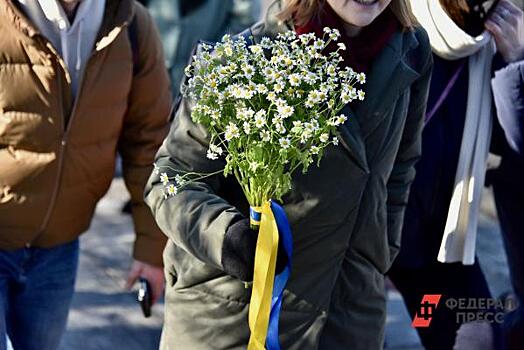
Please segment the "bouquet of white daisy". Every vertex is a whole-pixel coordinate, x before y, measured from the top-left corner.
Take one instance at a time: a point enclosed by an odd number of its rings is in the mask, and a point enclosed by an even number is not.
[[[210,141],[207,157],[212,160],[224,157],[226,165],[223,170],[224,176],[235,175],[251,207],[251,224],[260,226],[255,259],[255,269],[249,321],[252,334],[248,348],[264,348],[267,331],[275,333],[271,323],[275,317],[278,330],[278,313],[282,292],[290,270],[289,265],[284,272],[284,276],[278,275],[273,287],[273,281],[279,232],[291,261],[291,245],[290,230],[282,210],[270,199],[281,199],[292,187],[292,175],[297,169],[305,172],[313,164],[319,164],[326,146],[339,144],[336,135],[337,127],[346,122],[348,117],[339,113],[344,106],[356,99],[364,100],[364,92],[355,86],[365,83],[365,74],[355,72],[349,67],[342,69],[339,64],[343,60],[340,52],[346,49],[343,43],[335,43],[341,34],[335,29],[324,28],[324,38],[317,38],[313,33],[298,35],[292,31],[279,35],[274,39],[264,38],[258,43],[249,43],[242,37],[234,39],[227,35],[216,45],[201,44],[200,50],[186,69],[187,82],[182,91],[185,98],[192,102],[192,120],[201,125],[209,132]],[[174,184],[165,172],[160,175],[166,189],[166,196],[175,195],[178,189],[188,183],[214,174],[177,173]],[[267,348],[278,348],[278,336],[268,336]],[[272,293],[278,302],[270,303]],[[285,281],[278,282],[279,276]]]
[[[357,82],[361,84],[365,83],[365,74],[355,72],[350,68],[340,69],[338,65],[342,58],[339,51],[345,50],[344,44],[338,43],[337,50],[326,54],[322,53],[330,43],[337,40],[341,34],[335,29],[325,28],[325,39],[316,38],[312,33],[297,36],[293,31],[278,35],[276,39],[263,38],[259,44],[248,44],[243,37],[233,40],[228,34],[216,45],[201,44],[201,50],[186,69],[188,80],[182,91],[184,96],[194,102],[192,113],[193,122],[203,125],[211,136],[207,158],[214,159],[225,156],[226,164],[224,175],[234,174],[252,207],[258,207],[270,199],[280,199],[291,187],[291,174],[298,169],[306,172],[309,166],[320,161],[324,148],[331,144],[337,144],[336,127],[347,121],[347,116],[338,113],[344,105],[356,99],[364,100],[364,92],[355,87]],[[178,176],[174,185],[164,176],[168,194],[175,195],[177,187],[197,178],[200,174],[184,174]]]

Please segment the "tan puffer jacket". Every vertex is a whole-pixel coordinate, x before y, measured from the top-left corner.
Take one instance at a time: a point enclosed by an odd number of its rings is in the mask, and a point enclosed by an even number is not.
[[[160,39],[150,16],[142,6],[131,0],[108,0],[102,25],[78,91],[78,98],[74,102],[70,87],[70,78],[63,61],[48,40],[44,38],[14,4],[13,0],[0,0],[0,249],[16,249],[26,246],[49,247],[71,241],[88,228],[97,202],[107,190],[112,180],[117,151],[121,154],[124,166],[124,177],[132,198],[133,214],[137,237],[134,249],[134,258],[160,266],[165,239],[143,202],[143,188],[151,169],[155,153],[167,133],[171,102],[168,78],[164,63]],[[127,29],[134,17],[136,21],[138,52],[134,55]],[[133,57],[139,58],[134,65]]]

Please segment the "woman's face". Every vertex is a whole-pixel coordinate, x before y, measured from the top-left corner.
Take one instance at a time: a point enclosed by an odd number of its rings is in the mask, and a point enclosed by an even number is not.
[[[327,0],[328,3],[341,19],[348,24],[357,27],[364,27],[372,23],[384,10],[388,6],[392,0]]]

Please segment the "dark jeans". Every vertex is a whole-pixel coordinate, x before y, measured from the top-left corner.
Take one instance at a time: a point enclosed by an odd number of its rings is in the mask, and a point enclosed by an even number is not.
[[[0,251],[0,350],[6,350],[6,334],[8,335],[15,350],[57,350],[66,325],[68,312],[73,294],[78,261],[79,245],[77,240],[70,243],[51,248],[27,248],[10,251]]]
[[[444,264],[436,262],[423,268],[411,269],[395,263],[389,272],[388,276],[402,295],[412,320],[419,309],[424,294],[443,294],[438,307],[434,310],[431,325],[427,328],[416,328],[424,347],[428,350],[451,350],[454,344],[456,332],[460,326],[456,318],[456,313],[443,306],[447,298],[491,298],[488,286],[478,262],[473,265],[465,266],[459,263]]]

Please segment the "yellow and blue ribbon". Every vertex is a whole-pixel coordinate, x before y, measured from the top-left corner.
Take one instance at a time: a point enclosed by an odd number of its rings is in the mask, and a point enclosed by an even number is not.
[[[247,350],[280,350],[280,345],[278,335],[279,321],[283,292],[287,283],[291,270],[292,238],[290,226],[283,208],[273,201],[268,201],[261,207],[251,208],[250,213],[251,224],[260,225],[255,258],[255,265],[252,294],[249,311],[249,325],[251,332]],[[275,271],[279,239],[281,239],[287,256],[287,264],[283,271],[275,276]]]
[[[253,226],[260,226],[261,219],[262,213],[262,207],[250,207],[250,224]]]

